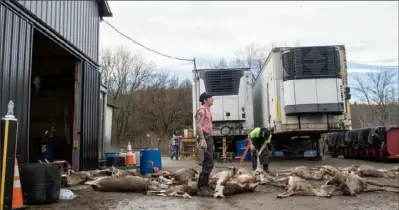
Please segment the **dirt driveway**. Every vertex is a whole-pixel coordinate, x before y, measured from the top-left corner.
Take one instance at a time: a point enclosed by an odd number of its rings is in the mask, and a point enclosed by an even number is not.
[[[146,210],[186,210],[184,209],[195,210],[211,209],[220,210],[252,210],[256,209],[287,210],[295,208],[297,210],[304,209],[323,209],[336,210],[357,209],[361,210],[372,209],[381,210],[386,209],[399,210],[399,195],[397,194],[383,192],[379,193],[367,193],[361,194],[356,197],[338,196],[330,198],[324,198],[297,196],[291,197],[284,199],[276,199],[277,193],[282,191],[282,189],[270,186],[259,186],[254,193],[242,194],[218,200],[218,199],[194,197],[191,199],[184,199],[165,197],[146,196],[141,194],[127,193],[106,193],[93,191],[90,187],[82,187],[71,189],[79,196],[75,200],[69,201],[61,201],[57,204],[42,206],[29,206],[33,209],[74,209],[78,210],[91,209],[106,209],[131,210],[135,209]],[[322,164],[328,164],[338,166],[346,166],[357,163],[373,165],[380,168],[388,168],[393,166],[393,164],[389,164],[369,162],[355,160],[337,159],[324,157],[322,161],[315,162],[309,161],[277,161],[271,163],[270,168],[273,171],[281,170],[300,165],[312,166]],[[173,171],[183,167],[195,167],[201,169],[190,160],[178,161],[172,161],[167,158],[163,158],[163,165],[164,169]],[[399,179],[393,180],[382,179],[378,181],[389,182],[395,182],[399,184]],[[250,163],[245,163],[244,167],[250,169]],[[215,169],[215,173],[223,169]],[[232,164],[219,164],[228,166]]]

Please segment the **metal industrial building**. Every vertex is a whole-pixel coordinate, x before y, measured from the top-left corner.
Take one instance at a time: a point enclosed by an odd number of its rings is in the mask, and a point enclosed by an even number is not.
[[[33,1],[19,0],[0,0],[0,115],[6,115],[8,101],[13,100],[15,107],[14,112],[19,121],[17,154],[21,163],[37,162],[40,144],[40,136],[47,130],[54,136],[58,136],[69,148],[61,146],[59,151],[66,151],[66,159],[71,161],[74,169],[86,170],[98,168],[98,145],[100,129],[99,117],[100,105],[99,36],[100,18],[113,16],[106,1],[102,0],[72,1],[60,1],[37,0]]]

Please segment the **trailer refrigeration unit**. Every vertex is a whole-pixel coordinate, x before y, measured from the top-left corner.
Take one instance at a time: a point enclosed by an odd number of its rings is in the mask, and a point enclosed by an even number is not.
[[[303,157],[321,161],[321,156],[319,143],[321,134],[331,132],[351,129],[350,110],[350,90],[347,84],[347,74],[345,46],[339,46],[319,46],[275,48],[271,51],[259,75],[254,83],[253,93],[254,103],[254,120],[255,126],[262,126],[273,130],[272,144],[274,157]]]
[[[206,92],[213,96],[214,103],[211,109],[213,121],[213,130],[212,134],[214,138],[216,159],[228,159],[233,160],[236,149],[236,142],[245,139],[254,126],[253,122],[252,77],[250,68],[230,68],[228,69],[201,69],[193,71],[193,78],[194,82],[193,89],[193,117],[195,117],[197,111],[200,107],[199,96],[201,93]],[[194,121],[194,132],[196,132],[195,119]]]

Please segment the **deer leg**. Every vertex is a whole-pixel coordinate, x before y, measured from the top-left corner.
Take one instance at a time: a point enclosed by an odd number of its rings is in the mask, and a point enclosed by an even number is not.
[[[153,195],[156,196],[167,196],[166,193],[166,191],[164,190],[148,190],[146,193],[146,195],[153,196]]]
[[[362,192],[379,192],[383,191],[388,192],[399,193],[399,190],[388,189],[382,188],[369,189],[365,188],[367,189],[362,190]]]
[[[289,177],[284,177],[282,178],[277,179],[274,181],[279,182],[287,182],[289,179]]]
[[[293,195],[296,193],[292,190],[291,190],[284,192],[277,195],[277,198],[285,198]]]
[[[182,190],[178,190],[171,193],[166,194],[171,197],[180,197],[187,198],[191,198],[191,196],[185,192],[181,191]]]
[[[274,183],[272,182],[268,184],[273,186],[285,188],[287,187],[287,185],[278,183]]]
[[[388,184],[384,184],[378,183],[370,180],[366,180],[365,178],[365,182],[368,184],[382,187],[388,187],[399,188],[399,186],[395,185]]]
[[[324,185],[327,185],[325,186],[330,185],[335,185],[334,182],[334,177],[330,178],[330,179],[326,181]]]
[[[86,185],[94,185],[98,184],[101,180],[108,178],[109,177],[100,177],[92,181],[85,182]]]
[[[290,173],[294,170],[292,169],[285,169],[287,170],[283,170],[276,172],[279,173]]]

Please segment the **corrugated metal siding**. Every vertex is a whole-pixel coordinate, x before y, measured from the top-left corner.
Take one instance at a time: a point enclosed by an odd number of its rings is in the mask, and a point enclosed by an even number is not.
[[[83,65],[82,71],[78,72],[81,74],[81,97],[80,114],[81,118],[80,123],[80,152],[79,156],[80,162],[80,170],[89,170],[98,168],[98,146],[100,127],[99,125],[100,121],[99,115],[100,101],[100,74],[96,67],[91,66],[85,62]]]
[[[0,116],[4,116],[7,112],[7,105],[10,100],[13,100],[15,107],[14,112],[19,121],[18,134],[18,153],[20,154],[22,162],[28,162],[28,138],[29,128],[28,124],[29,118],[30,90],[31,65],[32,51],[32,46],[33,26],[24,19],[17,15],[0,2],[0,85]]]
[[[99,39],[99,22],[100,20],[98,6],[95,0],[79,1],[61,1],[39,0],[34,1],[18,0],[18,2],[46,23],[83,52],[95,62],[98,63]]]

